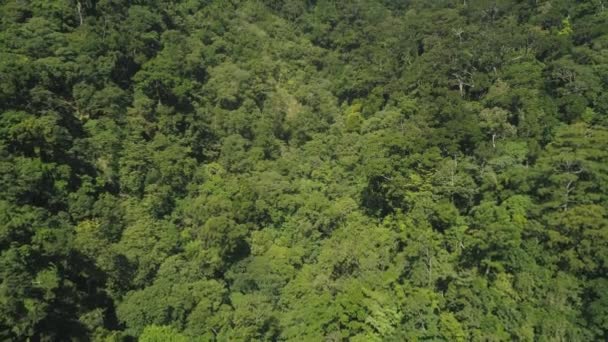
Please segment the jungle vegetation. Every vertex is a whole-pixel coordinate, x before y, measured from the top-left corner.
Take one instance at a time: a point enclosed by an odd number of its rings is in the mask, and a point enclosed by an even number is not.
[[[608,339],[608,2],[602,0],[55,0],[1,0],[0,5],[0,341],[599,341]]]

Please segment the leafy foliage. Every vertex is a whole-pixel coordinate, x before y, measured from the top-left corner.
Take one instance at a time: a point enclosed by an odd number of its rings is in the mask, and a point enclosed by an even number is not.
[[[413,341],[588,341],[608,339],[608,12],[603,1],[502,1],[278,0],[222,1],[7,0],[0,3],[0,339],[42,341]]]

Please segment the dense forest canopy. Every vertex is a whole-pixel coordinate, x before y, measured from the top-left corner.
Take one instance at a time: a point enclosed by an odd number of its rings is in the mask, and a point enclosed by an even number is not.
[[[0,341],[591,341],[608,339],[608,3],[604,0],[183,0],[0,0]]]

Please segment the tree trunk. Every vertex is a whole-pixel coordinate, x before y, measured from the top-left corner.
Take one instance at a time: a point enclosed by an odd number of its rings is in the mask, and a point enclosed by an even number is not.
[[[82,5],[80,1],[78,1],[77,4],[77,9],[79,17],[79,21],[81,27],[83,23],[82,6]]]

